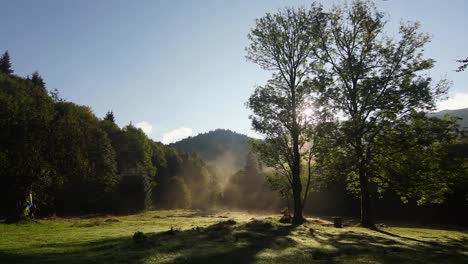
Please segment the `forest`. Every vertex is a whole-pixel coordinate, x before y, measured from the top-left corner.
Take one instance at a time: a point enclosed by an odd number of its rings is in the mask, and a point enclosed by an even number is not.
[[[56,91],[48,91],[42,77],[36,72],[25,78],[13,75],[8,53],[2,55],[8,66],[1,72],[1,114],[2,140],[1,153],[2,175],[0,216],[6,217],[10,221],[17,221],[24,216],[24,206],[31,196],[38,209],[37,216],[60,215],[75,215],[95,213],[104,213],[125,214],[160,208],[182,208],[205,209],[226,205],[237,207],[237,203],[248,204],[253,209],[263,208],[260,204],[240,201],[243,196],[239,192],[248,193],[252,196],[259,192],[268,192],[256,158],[249,150],[248,143],[250,139],[246,137],[230,146],[229,151],[236,152],[236,164],[230,164],[231,168],[226,176],[216,165],[220,162],[208,163],[195,150],[185,151],[175,148],[183,142],[172,146],[167,146],[149,139],[145,133],[131,124],[121,128],[114,123],[114,114],[111,110],[102,118],[96,117],[90,108],[62,100]],[[229,140],[229,135],[219,135],[221,141]],[[241,187],[234,187],[236,182],[244,181]],[[271,203],[266,199],[262,199],[264,204]],[[216,153],[208,148],[208,153]],[[234,173],[237,178],[230,179]],[[239,150],[234,149],[235,145],[239,146]],[[228,149],[219,150],[227,153]],[[248,183],[251,178],[254,184]],[[271,199],[277,198],[270,194]]]
[[[387,16],[371,1],[357,0],[328,9],[316,1],[308,7],[287,7],[257,18],[247,37],[246,59],[271,75],[266,82],[255,86],[245,105],[249,111],[252,128],[262,138],[252,138],[227,129],[218,129],[186,138],[170,144],[158,142],[132,123],[120,127],[116,122],[117,111],[109,110],[105,116],[97,116],[90,107],[64,100],[57,89],[51,89],[38,71],[22,77],[15,73],[15,60],[6,49],[0,59],[0,232],[15,242],[0,239],[0,262],[59,263],[82,256],[84,262],[154,263],[279,262],[309,263],[314,261],[387,263],[410,261],[415,253],[419,262],[443,260],[462,263],[467,259],[468,161],[468,108],[451,111],[437,111],[436,104],[446,97],[451,87],[450,79],[432,79],[427,73],[437,63],[423,53],[431,38],[417,22],[401,22],[397,36],[386,34]],[[52,251],[31,250],[45,241],[31,241],[22,246],[23,233],[43,235],[47,241],[62,239],[49,233],[43,223],[61,230],[64,240]],[[418,227],[438,225],[443,228],[416,231],[404,225],[388,229],[388,223],[416,223]],[[88,227],[98,239],[95,245],[79,240],[86,235],[81,227]],[[466,59],[458,62],[457,74],[465,74]],[[194,250],[188,246],[201,241]],[[66,250],[60,247],[70,244],[72,248]],[[114,257],[110,248],[120,252]]]

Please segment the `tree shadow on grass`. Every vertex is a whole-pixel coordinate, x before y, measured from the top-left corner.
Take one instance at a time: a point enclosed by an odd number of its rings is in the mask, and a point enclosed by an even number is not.
[[[264,221],[254,220],[244,224],[237,224],[230,219],[204,228],[196,227],[190,230],[170,230],[163,232],[142,234],[139,240],[129,236],[105,239],[67,243],[46,243],[34,248],[15,251],[0,250],[0,263],[148,263],[250,263],[258,261],[270,262],[297,263],[325,262],[356,263],[374,262],[379,263],[467,263],[467,250],[468,240],[467,236],[456,239],[444,236],[435,241],[427,241],[398,235],[382,230],[318,228],[308,229],[304,226],[276,225]]]
[[[166,232],[155,234],[149,238],[149,241],[154,241],[159,252],[170,256],[174,255],[176,256],[168,261],[171,263],[250,263],[254,262],[258,253],[267,248],[279,250],[290,247],[296,246],[296,242],[288,236],[295,226],[277,226],[265,221],[254,220],[246,224],[238,225],[229,224],[229,221],[223,221],[202,229],[195,228],[191,230],[178,232]]]
[[[317,248],[313,248],[307,249],[311,259],[338,262],[351,262],[355,263],[364,262],[391,263],[467,263],[468,257],[467,247],[468,241],[466,237],[459,239],[448,237],[440,237],[443,242],[429,241],[425,241],[407,237],[400,236],[383,230],[377,230],[365,232],[360,232],[343,230],[338,233],[311,230],[310,234],[321,246]]]
[[[234,222],[224,221],[204,228],[195,228],[183,231],[171,230],[164,232],[144,234],[142,239],[136,240],[131,237],[122,237],[72,243],[47,243],[40,248],[28,249],[27,251],[15,252],[0,251],[0,263],[65,263],[69,264],[76,263],[141,263],[145,262],[160,263],[249,263],[253,262],[260,251],[267,248],[278,250],[296,246],[296,242],[287,236],[295,226],[279,226],[260,221],[239,225]]]

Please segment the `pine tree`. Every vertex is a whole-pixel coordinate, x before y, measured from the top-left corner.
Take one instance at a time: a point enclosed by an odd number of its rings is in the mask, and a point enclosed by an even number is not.
[[[13,74],[13,69],[12,71],[11,66],[10,57],[8,51],[4,51],[6,52],[1,56],[0,61],[0,72],[10,75]]]
[[[43,79],[38,72],[39,71],[36,71],[32,73],[31,80],[34,84],[38,85],[45,88],[45,83]]]

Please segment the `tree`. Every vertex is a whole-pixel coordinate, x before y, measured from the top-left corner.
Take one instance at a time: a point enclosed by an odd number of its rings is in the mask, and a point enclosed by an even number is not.
[[[5,74],[10,75],[14,72],[11,67],[12,67],[10,60],[10,57],[8,51],[5,51],[1,57],[0,60],[0,72],[4,73]]]
[[[48,148],[53,154],[53,162],[55,170],[62,180],[61,186],[57,187],[54,195],[57,201],[52,205],[57,213],[86,213],[103,211],[107,208],[106,199],[115,189],[118,183],[116,156],[107,133],[103,130],[97,118],[88,107],[78,105],[68,102],[60,102],[55,104],[55,119],[51,127],[51,132],[54,139]]]
[[[118,200],[121,204],[121,209],[128,211],[136,211],[148,209],[152,206],[152,193],[156,183],[156,169],[152,162],[152,150],[151,141],[141,129],[137,128],[130,124],[125,127],[115,135],[111,136],[113,142],[112,143],[116,153],[118,173],[121,179],[119,191],[125,193],[124,197],[119,195]],[[116,125],[106,120],[104,122]]]
[[[107,120],[113,123],[115,123],[115,121],[114,114],[112,110],[111,110],[107,112],[104,118],[104,120]]]
[[[331,80],[330,85],[318,87],[319,103],[323,108],[335,114],[341,111],[347,119],[339,124],[340,140],[344,153],[351,166],[352,174],[357,177],[350,177],[359,187],[361,202],[361,226],[373,227],[370,205],[369,183],[377,178],[372,174],[371,165],[375,156],[377,138],[392,130],[389,129],[395,121],[408,115],[414,110],[426,110],[433,109],[436,99],[440,96],[446,94],[449,84],[444,80],[434,85],[430,77],[424,75],[423,71],[432,68],[434,61],[423,57],[423,48],[430,40],[429,36],[418,32],[419,23],[404,23],[400,26],[398,40],[391,39],[384,34],[385,25],[384,14],[378,10],[371,1],[354,1],[350,5],[338,6],[326,14],[315,17],[314,24],[318,25],[315,38],[317,44],[312,54],[323,62],[329,70],[324,77]]]
[[[277,169],[280,174],[287,178],[292,189],[294,204],[294,211],[293,222],[298,223],[303,221],[302,209],[303,211],[302,196],[303,188],[300,177],[303,158],[301,147],[309,140],[304,132],[309,124],[303,114],[310,107],[312,86],[316,85],[321,82],[315,79],[311,81],[310,76],[316,75],[320,68],[312,55],[312,48],[315,42],[313,31],[314,27],[309,22],[314,20],[319,8],[312,6],[311,10],[288,8],[275,14],[267,14],[263,17],[256,20],[256,24],[248,36],[250,44],[247,48],[247,58],[262,68],[273,72],[273,78],[264,86],[257,87],[254,93],[248,100],[247,105],[253,112],[251,117],[253,129],[265,135],[265,141],[257,145],[256,149],[267,166],[271,166]]]
[[[244,167],[245,181],[246,187],[247,192],[253,192],[259,188],[264,182],[264,180],[262,180],[261,173],[260,165],[258,161],[257,157],[253,152],[249,152],[247,155],[246,162]]]
[[[34,84],[39,86],[45,88],[45,83],[43,79],[40,75],[38,71],[34,71],[32,74],[31,79],[32,83],[34,83]]]
[[[178,176],[175,176],[170,178],[168,186],[166,186],[169,190],[167,194],[168,195],[167,199],[171,202],[170,203],[171,208],[182,208],[186,209],[191,207],[191,192],[183,178]]]

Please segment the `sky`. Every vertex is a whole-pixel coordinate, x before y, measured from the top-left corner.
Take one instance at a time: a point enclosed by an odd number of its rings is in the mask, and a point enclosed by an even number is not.
[[[219,128],[224,128],[255,137],[260,136],[252,131],[249,117],[250,111],[245,107],[245,103],[256,85],[263,85],[272,74],[245,59],[245,48],[248,44],[247,36],[256,19],[268,12],[275,12],[286,6],[309,6],[312,1],[298,0],[242,0],[237,1],[203,0],[196,1],[184,0],[72,0],[68,1],[56,0],[3,0],[0,6],[0,52],[9,50],[15,74],[25,76],[36,70],[43,76],[49,90],[58,89],[62,98],[78,104],[90,106],[97,117],[103,117],[108,110],[113,110],[118,126],[124,126],[130,123],[143,129],[153,139],[167,144],[187,137]],[[468,0],[375,0],[380,9],[387,13],[389,22],[386,29],[388,36],[396,36],[399,23],[407,20],[420,22],[422,31],[432,34],[432,41],[426,48],[425,56],[435,59],[436,65],[429,73],[435,80],[446,78],[453,82],[449,100],[439,103],[439,109],[455,109],[468,107],[468,71],[458,73],[454,71],[458,65],[454,60],[468,57],[468,35],[465,27],[468,23]],[[326,7],[337,1],[322,0]]]

